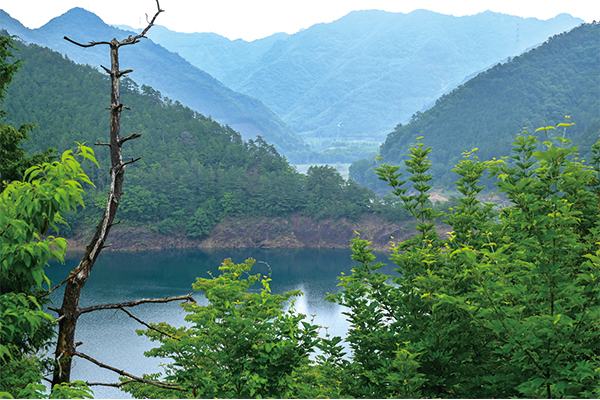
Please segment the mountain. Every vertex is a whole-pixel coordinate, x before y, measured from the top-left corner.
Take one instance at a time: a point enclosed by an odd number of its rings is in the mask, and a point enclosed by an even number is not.
[[[195,67],[178,55],[169,51],[150,40],[143,40],[136,45],[123,47],[120,51],[120,66],[135,71],[128,76],[140,85],[150,86],[159,91],[162,96],[181,103],[217,121],[228,125],[240,132],[245,139],[253,138],[259,135],[289,156],[306,150],[303,141],[277,115],[258,100],[247,95],[233,91],[205,72]],[[109,50],[107,46],[98,46],[91,48],[82,48],[72,44],[62,38],[66,36],[80,43],[87,43],[91,41],[108,41],[114,37],[121,39],[133,34],[105,24],[99,17],[81,8],[74,8],[37,29],[30,30],[12,18],[4,11],[0,10],[0,29],[5,29],[11,34],[19,36],[21,40],[51,48],[64,54],[76,62],[93,66],[97,68],[101,65],[110,66]]]
[[[335,22],[318,24],[292,35],[279,34],[250,42],[239,40],[231,41],[218,35],[205,33],[184,34],[157,27],[148,34],[152,40],[177,53],[199,68],[206,71],[232,89],[258,98],[275,112],[309,143],[317,146],[325,140],[348,140],[383,141],[387,133],[399,122],[406,122],[414,112],[419,111],[461,83],[467,77],[545,41],[548,37],[572,28],[584,21],[564,14],[545,21],[506,15],[487,11],[473,16],[455,17],[419,9],[407,14],[371,10],[352,12]]]
[[[571,139],[574,145],[581,148],[581,158],[589,158],[589,149],[598,139],[600,131],[600,24],[584,24],[567,32],[549,38],[543,45],[484,72],[437,100],[434,107],[422,113],[416,113],[408,124],[399,127],[388,135],[380,150],[383,161],[361,160],[353,163],[350,169],[350,176],[361,184],[382,191],[386,189],[383,183],[376,180],[372,168],[381,162],[393,165],[402,165],[410,146],[416,143],[416,138],[421,136],[425,147],[433,146],[430,158],[433,164],[432,171],[437,186],[448,186],[459,177],[450,170],[462,157],[463,152],[478,148],[477,154],[482,161],[508,155],[514,138],[526,127],[530,134],[538,135],[535,131],[538,127],[551,126],[566,122],[565,115],[571,116],[568,122],[576,123],[565,131],[560,130],[550,131],[549,138],[559,135]],[[538,136],[540,141],[548,140],[544,134]]]
[[[141,137],[127,142],[123,149],[123,160],[141,157],[139,161],[127,166],[124,191],[119,208],[119,217],[124,224],[166,234],[172,233],[184,238],[205,238],[220,222],[230,221],[228,238],[240,237],[240,232],[247,232],[249,237],[263,218],[270,219],[260,226],[267,231],[263,246],[274,246],[272,234],[294,236],[290,218],[312,227],[301,242],[324,245],[322,241],[313,239],[325,233],[318,222],[325,220],[357,222],[361,217],[378,216],[397,222],[404,216],[397,207],[380,203],[373,192],[343,178],[332,166],[311,167],[306,174],[301,174],[270,145],[262,139],[243,141],[239,133],[178,103],[161,99],[156,91],[147,86],[139,87],[131,78],[121,80],[121,101],[126,107],[121,116],[121,137],[140,132]],[[7,91],[2,107],[7,113],[1,123],[17,127],[24,123],[38,125],[22,146],[30,153],[39,153],[49,147],[56,147],[59,154],[79,143],[107,143],[109,134],[110,111],[105,108],[110,102],[110,81],[107,75],[87,65],[78,64],[47,48],[32,44],[16,43],[15,55],[25,61]],[[82,164],[96,187],[86,186],[85,209],[66,216],[70,226],[62,234],[68,235],[88,229],[102,212],[108,191],[110,156],[108,146],[93,146],[101,170],[88,161]],[[354,230],[347,226],[343,231],[346,245]],[[383,244],[389,241],[388,232],[383,237]],[[300,242],[287,242],[295,248]]]

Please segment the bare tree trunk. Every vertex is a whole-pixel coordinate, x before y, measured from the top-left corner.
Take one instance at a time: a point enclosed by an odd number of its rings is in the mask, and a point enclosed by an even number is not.
[[[103,247],[112,226],[121,198],[126,165],[138,160],[123,161],[121,147],[125,141],[139,137],[139,134],[134,134],[121,139],[120,134],[120,117],[124,106],[120,103],[119,78],[132,70],[120,71],[119,66],[119,48],[124,45],[137,43],[153,25],[156,18],[162,10],[156,0],[158,10],[144,31],[139,35],[120,41],[113,39],[109,42],[95,42],[85,45],[75,42],[65,36],[65,39],[81,47],[90,47],[101,44],[110,45],[111,69],[103,68],[111,76],[111,100],[110,143],[95,143],[99,145],[106,145],[110,146],[111,162],[110,172],[111,178],[109,195],[103,215],[89,244],[77,268],[72,271],[66,285],[62,305],[57,311],[60,319],[57,345],[55,356],[57,364],[53,375],[52,386],[70,381],[71,365],[72,356],[76,354],[75,333],[78,318],[81,314],[79,303],[81,292]]]

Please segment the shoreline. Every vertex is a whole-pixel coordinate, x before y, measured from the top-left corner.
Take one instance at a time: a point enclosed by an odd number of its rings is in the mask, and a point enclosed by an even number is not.
[[[320,248],[341,249],[350,248],[350,239],[357,237],[356,233],[360,233],[360,237],[371,242],[370,248],[376,251],[389,251],[391,246],[412,237],[416,233],[412,222],[392,223],[374,215],[366,216],[355,222],[344,219],[315,221],[307,217],[295,215],[286,218],[251,217],[239,218],[229,218],[219,223],[212,231],[210,236],[201,239],[189,237],[182,233],[164,235],[146,226],[120,226],[112,229],[105,244],[111,246],[102,251],[126,251],[130,252],[156,250],[206,248]],[[89,229],[67,239],[68,252],[83,252],[94,230]]]

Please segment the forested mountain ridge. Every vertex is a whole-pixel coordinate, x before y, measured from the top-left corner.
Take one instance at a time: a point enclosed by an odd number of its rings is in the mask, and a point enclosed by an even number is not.
[[[4,179],[0,202],[0,398],[93,398],[91,386],[117,387],[137,398],[489,398],[600,398],[600,329],[600,249],[600,139],[592,147],[589,165],[572,158],[575,151],[563,139],[559,147],[531,136],[517,136],[511,163],[464,160],[454,169],[462,178],[455,184],[462,195],[446,213],[431,204],[430,149],[411,146],[408,181],[414,185],[410,193],[399,180],[398,167],[385,165],[377,173],[395,189],[385,202],[328,167],[310,167],[306,176],[296,173],[284,157],[262,139],[243,141],[239,133],[126,78],[119,98],[117,62],[112,62],[110,112],[96,107],[107,100],[107,76],[37,45],[24,46],[21,60],[14,59],[12,38],[0,33],[0,103],[13,102],[0,113],[0,180]],[[123,259],[97,265],[103,285],[83,290],[99,253],[105,246],[109,228],[124,221],[110,232],[139,229],[162,234],[185,232],[189,237],[205,237],[218,217],[229,223],[224,239],[250,231],[267,219],[266,236],[251,246],[300,241],[295,226],[310,240],[325,225],[333,226],[328,238],[343,230],[338,226],[360,217],[382,231],[378,211],[410,212],[415,235],[388,244],[390,267],[379,261],[365,235],[351,240],[351,272],[339,275],[337,288],[324,297],[331,305],[319,309],[320,321],[310,305],[324,296],[324,289],[295,278],[309,275],[323,283],[334,277],[318,270],[314,252],[295,255],[286,250],[283,270],[270,268],[282,259],[263,253],[237,266],[227,257],[216,272],[213,262],[189,289],[189,281],[208,265],[194,253],[184,261],[168,253],[158,269],[138,257],[137,263]],[[15,147],[29,136],[32,124],[16,129],[4,123],[37,122],[46,129],[40,140],[52,145],[64,134],[107,142],[100,112],[111,118],[110,143],[99,143],[98,159],[106,165],[106,146],[111,146],[111,190],[95,191],[88,176],[105,187],[104,174],[92,174],[98,164],[89,147],[79,143],[77,152],[64,151],[60,161],[34,165],[24,175],[16,168],[37,163]],[[141,349],[135,343],[122,341],[132,326],[128,324],[111,333],[106,321],[78,317],[97,311],[113,317],[120,310],[149,329],[136,332],[159,345],[143,354],[157,359],[159,366],[114,357],[116,352]],[[65,261],[66,240],[52,235],[66,216],[72,226],[92,226],[103,207],[104,215],[80,262],[46,275],[48,260]],[[497,189],[508,201],[504,208],[479,200],[482,187],[477,184],[486,173],[499,178]],[[92,371],[81,373],[73,369],[76,358],[119,374],[118,384],[113,374],[96,380]],[[173,320],[152,312],[140,314],[147,304],[174,302],[163,316],[173,316],[178,305],[187,313]],[[565,40],[576,53],[587,47],[586,32],[577,29],[574,41]],[[120,150],[124,144],[136,153],[145,162],[124,161]],[[88,213],[71,214],[71,208],[81,203],[87,190]],[[295,272],[290,280],[271,286],[279,272]],[[50,395],[42,383],[50,372],[53,376]],[[113,57],[117,46],[136,41],[139,37],[111,44]],[[349,265],[334,257],[333,272]],[[27,59],[22,81],[12,79]],[[314,295],[309,300],[298,299],[305,288]],[[102,344],[87,340],[102,331]],[[552,94],[560,94],[553,79],[548,81]],[[50,306],[60,295],[65,290],[61,306]],[[325,326],[331,323],[339,324],[335,333]],[[7,84],[14,82],[15,90],[6,94]],[[12,111],[16,118],[11,122],[3,118]],[[135,316],[125,309],[139,305]],[[121,221],[113,220],[118,205]],[[144,296],[135,295],[144,286]]]
[[[176,102],[163,99],[157,91],[146,85],[138,86],[132,79],[124,78],[121,82],[121,102],[132,110],[124,110],[121,120],[122,136],[140,132],[141,138],[128,142],[122,151],[125,160],[141,157],[139,161],[127,167],[124,193],[121,199],[118,218],[127,226],[165,235],[177,235],[187,240],[201,240],[210,236],[214,228],[222,221],[236,226],[236,221],[254,221],[259,226],[263,218],[271,218],[273,234],[294,237],[294,229],[301,229],[289,221],[297,221],[301,227],[321,232],[319,220],[350,221],[344,229],[344,247],[356,228],[355,222],[366,216],[382,216],[393,222],[400,222],[405,215],[398,205],[383,203],[369,190],[346,180],[332,167],[311,167],[306,175],[298,173],[276,149],[261,139],[244,141],[239,133]],[[109,113],[106,108],[110,101],[110,81],[106,75],[89,66],[78,64],[47,48],[19,43],[17,55],[26,61],[8,89],[3,107],[7,113],[4,122],[15,127],[28,122],[39,125],[23,146],[32,153],[39,153],[49,147],[55,147],[61,152],[74,147],[77,143],[106,143],[109,130]],[[84,168],[96,186],[86,188],[86,209],[66,216],[71,228],[61,229],[61,235],[75,235],[94,225],[104,206],[109,178],[107,167],[109,154],[107,146],[96,146],[95,151],[101,170],[88,163]],[[243,237],[250,232],[242,228],[219,242],[238,246],[258,243]],[[324,243],[335,239],[335,225],[324,237]],[[297,237],[287,244],[297,246],[311,242]],[[278,245],[272,236],[261,245]],[[381,233],[385,243],[389,240],[389,230]]]
[[[413,113],[434,102],[440,96],[463,82],[464,78],[545,41],[548,37],[572,28],[583,21],[564,14],[546,21],[487,12],[472,16],[456,17],[420,10],[405,14],[372,10],[353,12],[333,22],[314,25],[293,35],[279,34],[252,42],[232,41],[214,34],[181,34],[157,27],[148,34],[150,38],[172,51],[176,51],[193,64],[206,71],[233,89],[258,98],[274,111],[308,142],[316,146],[332,140],[360,140],[381,142],[397,122],[406,122]]]
[[[136,45],[121,51],[121,64],[134,70],[130,77],[137,82],[150,86],[161,92],[163,96],[179,101],[185,105],[221,123],[227,124],[240,133],[246,139],[255,138],[259,135],[289,156],[307,150],[302,140],[273,112],[258,100],[247,95],[233,91],[205,72],[195,67],[178,55],[167,50],[149,40],[145,40]],[[110,65],[109,54],[105,47],[81,48],[62,39],[66,36],[81,43],[127,37],[130,33],[105,24],[99,17],[80,8],[74,8],[37,29],[30,30],[0,9],[0,29],[5,29],[11,34],[19,36],[22,41],[33,43],[58,51],[79,63],[93,65],[96,69],[101,65]]]
[[[361,160],[352,164],[349,175],[361,184],[383,191],[386,187],[376,180],[372,168],[383,162],[394,165],[402,165],[409,147],[422,135],[424,145],[433,147],[430,157],[433,163],[432,171],[438,186],[448,186],[458,178],[451,170],[461,158],[461,153],[478,148],[477,154],[483,161],[508,154],[512,140],[525,128],[531,135],[539,127],[571,122],[576,124],[568,128],[565,137],[570,139],[585,152],[589,152],[590,146],[598,140],[600,115],[600,24],[584,24],[566,33],[554,36],[539,47],[482,73],[439,99],[434,107],[422,113],[415,113],[409,123],[390,133],[380,150],[382,161]],[[547,137],[562,136],[564,131],[550,130]],[[541,134],[540,139],[546,140],[545,134]],[[570,115],[569,121],[565,121],[565,115]]]

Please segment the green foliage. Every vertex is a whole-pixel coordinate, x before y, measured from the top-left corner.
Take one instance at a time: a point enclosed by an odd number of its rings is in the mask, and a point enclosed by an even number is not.
[[[342,292],[328,296],[328,301],[334,301],[348,308],[344,314],[348,316],[350,327],[346,340],[352,350],[351,362],[340,372],[343,378],[342,395],[358,398],[421,397],[420,389],[424,375],[417,370],[418,350],[408,341],[403,342],[398,339],[398,316],[402,314],[402,309],[394,309],[401,295],[394,286],[387,283],[390,277],[376,271],[384,265],[380,263],[372,264],[376,257],[367,249],[368,241],[353,238],[351,246],[354,252],[353,259],[361,264],[353,269],[351,275],[341,277]]]
[[[40,359],[54,335],[54,318],[42,311],[43,295],[34,296],[42,291],[43,284],[51,284],[43,271],[49,259],[63,261],[66,250],[66,241],[47,234],[49,226],[58,232],[58,224],[65,223],[61,215],[83,203],[81,182],[91,183],[76,157],[96,163],[92,150],[80,144],[76,154],[71,151],[64,152],[60,161],[40,163],[48,160],[52,149],[31,158],[25,158],[25,152],[18,148],[19,143],[26,138],[31,125],[26,125],[17,130],[7,125],[0,125],[0,173],[3,180],[0,195],[0,363],[2,373],[0,377],[0,398],[47,398],[44,385],[40,384],[42,373],[48,366],[49,360]],[[7,56],[11,56],[12,37],[0,36],[0,102],[4,97],[4,92],[21,63],[18,59],[10,65],[6,60]],[[51,393],[51,398],[91,398],[91,390],[82,382],[77,382],[73,387],[61,386]],[[0,117],[7,115],[2,111]]]
[[[0,103],[2,103],[5,97],[6,91],[9,84],[12,80],[14,75],[22,65],[23,61],[21,60],[13,60],[13,62],[8,62],[8,59],[13,57],[12,50],[17,50],[13,43],[15,36],[9,36],[6,31],[2,30],[0,33]],[[0,116],[2,116],[1,112]]]
[[[33,296],[28,296],[24,293],[7,293],[0,296],[0,358],[1,362],[10,362],[13,357],[20,357],[16,355],[19,351],[26,353],[31,353],[45,346],[49,335],[47,325],[55,320],[52,317],[41,310],[40,302]]]
[[[219,209],[215,199],[211,199],[201,204],[187,223],[188,235],[192,237],[200,237],[209,236],[212,229],[219,222]]]
[[[335,168],[328,166],[311,166],[307,172],[305,188],[307,194],[306,201],[306,205],[303,211],[304,214],[318,219],[331,218],[338,219],[344,217],[354,220],[359,219],[362,214],[368,212],[372,200],[375,196],[367,189],[359,187],[356,183],[350,180],[345,181]]]
[[[159,92],[148,86],[139,86],[133,81],[124,77],[121,87],[122,102],[132,108],[121,115],[123,135],[134,132],[142,134],[141,138],[129,142],[124,158],[141,157],[140,161],[127,167],[128,183],[118,213],[124,224],[151,226],[164,234],[182,234],[200,238],[208,236],[216,225],[225,218],[248,217],[286,217],[296,213],[316,218],[340,218],[359,219],[361,215],[373,213],[386,214],[387,204],[375,204],[373,193],[344,179],[332,167],[316,167],[306,176],[297,172],[275,148],[261,137],[245,142],[237,132],[162,96]],[[105,76],[88,66],[77,65],[48,49],[22,43],[20,55],[27,62],[7,94],[6,105],[11,122],[34,121],[39,125],[35,132],[35,141],[24,141],[23,146],[28,152],[41,153],[50,145],[64,151],[75,141],[106,142],[107,125],[105,111],[108,97],[96,93],[106,93],[109,83]],[[98,187],[86,186],[85,202],[91,206],[68,216],[71,228],[68,233],[75,233],[93,224],[92,218],[106,203],[95,200],[107,191],[108,175],[99,173],[90,162],[83,162],[83,168]],[[96,156],[102,166],[110,163],[108,149],[103,145],[97,149]]]
[[[161,343],[160,347],[155,348],[145,353],[149,357],[169,357],[174,361],[166,366],[165,379],[189,391],[184,392],[159,389],[150,385],[135,383],[128,384],[123,388],[137,398],[148,397],[170,398],[176,396],[211,398],[261,398],[265,397],[286,398],[293,394],[298,371],[308,368],[310,354],[318,341],[318,326],[304,320],[306,316],[295,313],[292,297],[301,295],[301,291],[293,291],[278,295],[271,294],[269,283],[271,279],[260,274],[250,275],[250,271],[255,261],[251,259],[236,265],[227,258],[220,267],[221,275],[209,279],[198,278],[193,288],[204,293],[208,304],[203,306],[193,303],[181,304],[187,313],[186,320],[191,326],[175,328],[165,323],[154,324],[151,329],[137,332]],[[262,289],[253,289],[254,284],[262,284]],[[152,375],[153,379],[159,378],[162,374]]]
[[[80,157],[95,162],[92,150],[81,145],[77,153],[66,151],[60,161],[38,165],[28,169],[25,174],[26,182],[12,181],[0,195],[0,276],[0,365],[5,373],[0,381],[0,389],[18,397],[34,395],[46,362],[38,359],[37,352],[47,349],[54,334],[52,317],[42,311],[40,303],[33,294],[41,292],[44,284],[51,284],[43,271],[49,259],[63,261],[67,242],[62,238],[45,235],[50,226],[58,231],[58,225],[64,222],[61,214],[83,204],[81,182],[91,183],[75,157]],[[74,393],[62,391],[58,398],[72,395],[79,396],[77,389]]]
[[[403,181],[399,180],[403,172],[398,172],[399,167],[391,166],[384,164],[379,168],[374,169],[381,180],[388,180],[389,187],[392,187],[392,194],[400,198],[403,203],[402,207],[410,213],[417,221],[417,225],[416,229],[420,232],[420,236],[414,238],[414,240],[422,240],[426,242],[432,241],[437,239],[437,234],[434,229],[433,221],[442,216],[442,213],[437,213],[430,207],[429,196],[427,193],[432,187],[428,184],[432,177],[428,172],[432,164],[428,159],[428,155],[431,151],[431,148],[423,148],[423,143],[419,142],[416,146],[410,147],[409,154],[410,159],[405,162],[406,171],[412,175],[408,180],[413,183],[413,190],[416,194],[407,195],[407,188],[401,188],[408,181]]]
[[[583,24],[569,32],[551,37],[543,45],[479,74],[451,92],[440,97],[431,108],[421,113],[417,113],[409,123],[400,126],[388,135],[380,150],[381,155],[386,163],[401,165],[410,146],[415,143],[414,138],[423,136],[424,145],[433,147],[431,157],[435,162],[431,170],[438,187],[453,188],[454,175],[448,166],[458,164],[462,152],[477,147],[479,156],[487,160],[507,154],[513,137],[521,131],[522,127],[546,126],[563,122],[565,113],[572,117],[566,123],[575,123],[566,136],[582,149],[582,158],[589,159],[589,150],[597,139],[600,99],[600,76],[597,72],[600,56],[596,50],[600,45],[600,24]],[[388,190],[376,177],[372,170],[379,163],[371,159],[353,163],[350,176],[361,185],[367,185],[379,194]],[[555,135],[564,135],[564,123],[554,131],[543,130],[538,132],[540,140],[547,140]],[[595,123],[597,129],[589,130]],[[488,187],[494,186],[490,180]]]
[[[508,168],[504,162],[493,163],[490,168],[491,173],[502,180],[497,186],[516,206],[501,211],[501,229],[484,252],[484,257],[473,271],[477,292],[464,295],[462,307],[478,323],[495,334],[501,341],[493,351],[508,360],[512,380],[508,382],[524,397],[591,397],[598,394],[600,332],[598,299],[600,295],[598,244],[600,229],[598,222],[598,184],[593,181],[593,171],[567,159],[574,149],[557,147],[546,141],[547,150],[531,152],[536,143],[531,137],[521,137],[515,142],[518,161],[516,168]]]
[[[45,150],[42,154],[38,154],[31,157],[26,157],[25,152],[20,146],[23,141],[29,138],[29,133],[34,129],[34,125],[21,125],[18,130],[8,125],[0,124],[0,181],[4,181],[9,182],[15,180],[23,180],[24,172],[31,166],[52,160],[55,149],[51,148]],[[2,189],[6,183],[1,183]]]
[[[269,278],[249,274],[253,259],[237,266],[226,259],[220,277],[197,280],[194,289],[204,291],[209,305],[184,304],[191,327],[175,328],[163,323],[141,333],[162,344],[147,355],[172,359],[166,370],[166,380],[187,389],[187,397],[236,397],[353,398],[426,397],[430,398],[561,397],[595,398],[599,395],[600,297],[600,140],[591,148],[591,167],[570,159],[575,149],[559,136],[557,146],[548,140],[541,145],[525,132],[514,141],[514,153],[505,159],[483,162],[475,155],[477,149],[463,153],[463,159],[454,169],[459,197],[447,211],[445,222],[453,228],[446,238],[439,236],[436,224],[442,214],[429,203],[431,151],[420,142],[411,148],[405,166],[410,176],[404,181],[398,167],[383,165],[376,170],[380,178],[388,183],[404,210],[415,218],[418,235],[393,247],[391,258],[397,266],[395,276],[382,274],[367,240],[352,239],[353,259],[358,262],[351,275],[341,277],[341,291],[326,298],[345,307],[350,326],[346,340],[352,353],[346,359],[341,337],[317,339],[317,327],[282,306],[295,292],[273,297],[269,292]],[[498,191],[506,194],[512,205],[500,210],[477,199],[484,187],[480,182],[486,173],[498,179]],[[174,397],[182,394],[136,383],[125,387],[136,397]],[[315,183],[336,179],[324,168],[311,171]],[[321,351],[311,363],[307,355],[316,347]],[[261,281],[263,291],[251,291],[251,286]]]
[[[21,125],[18,130],[8,125],[0,124],[0,188],[4,187],[3,181],[22,180],[25,170],[31,166],[40,163],[50,161],[54,149],[47,149],[43,153],[27,158],[24,150],[19,147],[22,141],[28,138],[28,133],[33,130],[34,125],[29,124]],[[8,85],[12,80],[14,75],[20,68],[23,64],[23,60],[13,58],[12,50],[19,50],[14,47],[13,42],[14,36],[8,36],[3,33],[0,37],[0,104],[4,101]],[[0,109],[0,120],[6,115],[6,111]],[[12,58],[12,62],[7,61]]]
[[[29,393],[37,388],[41,391],[45,391],[45,386],[41,384],[41,371],[45,370],[46,366],[40,358],[36,357],[31,357],[26,354],[20,354],[14,352],[13,357],[6,362],[2,362],[1,367],[2,374],[0,374],[0,398],[33,398],[35,397]],[[41,398],[42,394],[34,396],[37,398]]]
[[[476,398],[509,397],[544,398],[564,397],[597,398],[600,393],[600,304],[600,225],[599,204],[600,140],[591,149],[593,166],[587,166],[569,158],[575,150],[561,137],[556,138],[558,146],[547,140],[540,148],[536,138],[525,133],[514,141],[514,154],[500,161],[482,162],[469,151],[454,170],[460,177],[456,184],[461,195],[458,205],[449,210],[446,222],[453,230],[447,239],[440,239],[433,229],[434,211],[426,204],[430,163],[425,156],[430,152],[420,144],[411,148],[406,168],[412,175],[407,181],[401,181],[398,167],[383,165],[377,171],[417,220],[419,235],[394,247],[391,258],[398,267],[394,277],[376,272],[381,266],[367,248],[368,242],[358,239],[353,240],[354,259],[361,263],[350,276],[341,277],[342,292],[328,297],[344,306],[352,324],[347,339],[353,351],[350,366],[343,373],[356,378],[356,384],[341,387],[342,393],[355,397],[374,397],[401,396]],[[476,199],[483,187],[479,182],[486,171],[498,180],[498,191],[506,194],[512,205],[498,211]],[[390,393],[389,371],[404,367],[404,393]],[[413,182],[412,196],[407,196],[406,182]],[[404,359],[398,360],[398,349],[406,350]]]
[[[93,399],[93,393],[84,381],[73,381],[69,383],[65,382],[59,385],[58,384],[54,386],[50,394],[46,394],[46,387],[41,384],[28,384],[23,390],[19,391],[16,398],[41,399]],[[0,392],[0,398],[14,398],[10,393],[4,392]]]
[[[2,211],[0,218],[0,257],[3,261],[0,265],[0,276],[3,293],[12,292],[26,292],[32,287],[41,288],[43,283],[48,282],[42,270],[50,258],[61,261],[66,250],[66,240],[52,236],[43,237],[50,226],[59,231],[58,224],[65,222],[60,213],[77,208],[78,203],[83,206],[83,190],[80,182],[92,184],[75,157],[79,156],[95,162],[92,150],[85,146],[80,146],[77,154],[70,150],[63,153],[61,162],[46,163],[29,168],[25,175],[25,182],[12,181],[0,195],[0,207]]]

